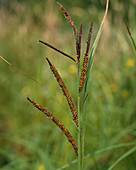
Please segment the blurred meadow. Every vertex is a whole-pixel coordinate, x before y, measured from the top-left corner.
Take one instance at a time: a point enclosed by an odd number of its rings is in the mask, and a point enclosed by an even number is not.
[[[57,100],[62,104],[64,109],[71,115],[70,110],[60,88],[51,72],[45,57],[48,57],[58,70],[64,81],[76,105],[77,73],[76,64],[71,60],[37,42],[37,40],[42,40],[51,44],[62,50],[75,58],[76,58],[75,41],[72,28],[65,18],[55,0],[42,0],[38,1],[34,0],[0,0],[0,55],[24,72],[42,84],[40,85],[24,76],[0,59],[0,170],[51,170],[59,168],[66,164],[71,162],[77,158],[71,145],[57,127],[44,115],[30,104],[25,97],[29,97],[33,100],[50,110],[69,130],[75,139],[77,136],[77,132],[62,109]],[[89,93],[87,111],[87,126],[85,140],[85,154],[92,153],[85,160],[85,170],[106,170],[117,160],[121,157],[126,154],[126,157],[115,166],[115,170],[136,170],[136,76],[136,51],[125,26],[125,22],[128,24],[135,42],[136,40],[136,0],[116,0],[110,2],[108,15],[98,47],[95,54],[95,58],[93,67],[89,81]],[[85,53],[86,41],[88,34],[91,21],[93,21],[93,30],[91,46],[95,38],[104,14],[106,0],[88,0],[84,1],[80,0],[60,0],[59,2],[63,4],[74,21],[78,29],[81,21],[83,24],[82,46],[81,61]],[[64,169],[77,169],[77,163],[73,163]]]

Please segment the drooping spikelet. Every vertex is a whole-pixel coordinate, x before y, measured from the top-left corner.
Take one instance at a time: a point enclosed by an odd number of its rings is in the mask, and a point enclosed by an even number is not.
[[[88,62],[88,55],[90,43],[92,30],[93,23],[91,23],[90,29],[87,41],[87,45],[86,52],[84,57],[82,69],[79,83],[79,92],[80,92],[83,86],[84,81],[85,79],[86,73]]]
[[[73,116],[73,119],[77,126],[78,128],[78,118],[76,110],[71,97],[63,81],[55,67],[52,65],[48,58],[46,58],[54,75],[63,92],[65,97],[66,97],[68,103]]]
[[[58,52],[67,57],[71,59],[75,62],[77,61],[72,57],[64,52],[49,44],[43,41],[39,40],[38,42],[39,42],[49,47]]]
[[[77,58],[78,56],[78,50],[79,46],[78,33],[77,29],[72,19],[66,10],[63,6],[63,5],[57,2],[59,6],[62,10],[64,13],[65,18],[69,21],[73,28],[76,42],[76,46]]]
[[[36,103],[29,98],[27,98],[33,105],[45,114],[46,114],[48,118],[54,122],[61,130],[66,136],[68,140],[72,145],[74,149],[77,156],[78,156],[78,147],[74,139],[70,133],[60,121],[50,112],[45,108],[44,108],[40,105]]]

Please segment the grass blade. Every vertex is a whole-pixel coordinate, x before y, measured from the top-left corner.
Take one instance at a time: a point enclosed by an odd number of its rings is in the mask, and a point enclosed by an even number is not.
[[[90,153],[86,155],[85,155],[84,159],[85,159],[94,155],[101,154],[101,153],[115,149],[116,149],[129,146],[136,145],[136,140],[135,142],[131,142],[118,144],[106,147],[98,150]],[[78,162],[78,160],[76,159],[70,162],[71,163],[66,164],[56,170],[61,170],[66,168]]]
[[[6,60],[6,59],[1,56],[0,57],[1,59],[9,65],[11,66],[19,72],[25,76],[29,78],[35,82],[39,84],[41,84],[36,80],[34,79],[30,76],[26,74],[22,71],[20,70],[12,64]]]
[[[71,59],[75,62],[77,61],[72,57],[64,52],[49,44],[43,41],[39,40],[38,42],[39,42],[49,47],[58,52],[67,57]]]
[[[103,27],[103,25],[104,25],[108,10],[108,8],[109,0],[107,0],[106,8],[105,13],[105,14],[102,21],[98,32],[95,40],[93,44],[91,52],[88,60],[87,61],[87,67],[85,73],[85,89],[83,87],[82,89],[83,85],[82,86],[79,90],[80,90],[80,94],[83,89],[85,90],[84,92],[84,100],[85,102],[83,104],[83,108],[82,121],[82,125],[80,126],[82,126],[81,130],[82,128],[82,143],[81,141],[82,145],[82,157],[84,161],[84,146],[85,136],[86,120],[86,110],[87,102],[86,98],[88,94],[87,89],[88,80],[90,72],[90,71],[92,67],[94,56],[95,51],[97,47],[98,43],[99,42]],[[87,52],[89,49],[90,48],[87,48]]]
[[[118,159],[114,162],[115,163],[111,165],[108,169],[109,170],[113,169],[117,164],[131,154],[136,151],[136,146],[132,148],[123,155]]]
[[[136,52],[136,45],[132,35],[130,30],[126,22],[126,27],[130,37],[134,47],[134,48]]]
[[[105,14],[102,21],[99,29],[97,35],[93,44],[91,52],[89,57],[89,61],[87,71],[87,76],[86,77],[90,76],[89,75],[90,69],[92,68],[94,57],[95,51],[97,47],[98,43],[100,39],[100,37],[102,33],[103,26],[105,22],[107,16],[108,10],[109,0],[107,0]]]

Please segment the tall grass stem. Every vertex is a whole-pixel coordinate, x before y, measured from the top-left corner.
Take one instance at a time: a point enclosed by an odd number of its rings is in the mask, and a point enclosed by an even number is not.
[[[80,66],[78,63],[77,68],[78,66],[77,79],[77,83],[78,81],[77,85],[78,83],[77,90],[77,98],[78,112],[78,129],[79,127],[78,136],[78,170],[82,170],[83,169],[83,165],[82,152],[82,131],[81,124],[82,120],[80,108],[80,100],[79,85],[80,78],[79,74]]]

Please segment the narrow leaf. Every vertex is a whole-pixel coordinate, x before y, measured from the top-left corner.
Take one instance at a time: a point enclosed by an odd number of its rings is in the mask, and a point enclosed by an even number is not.
[[[130,37],[132,42],[135,49],[136,51],[136,45],[132,35],[130,30],[126,22],[126,27]]]
[[[124,154],[111,165],[108,169],[109,170],[113,169],[117,164],[128,156],[136,151],[136,146],[132,148]]]
[[[100,39],[100,37],[102,33],[103,26],[105,22],[107,15],[108,10],[109,0],[107,0],[105,13],[102,21],[98,32],[92,47],[91,52],[89,57],[89,61],[87,71],[87,76],[86,77],[90,76],[89,75],[90,69],[92,68],[94,57],[95,51],[97,47],[98,43]]]
[[[35,82],[39,84],[41,84],[39,82],[28,75],[24,73],[24,72],[20,70],[12,64],[6,60],[6,59],[1,56],[0,57],[1,59],[9,65],[11,66],[19,72],[25,76],[29,78]]]
[[[86,155],[85,155],[84,159],[88,158],[94,155],[101,154],[101,153],[115,149],[116,149],[129,146],[134,145],[136,145],[136,142],[130,142],[126,143],[123,143],[109,146],[95,151],[90,153]],[[57,169],[57,170],[61,170],[73,165],[74,164],[78,162],[78,160],[76,159],[68,163]]]
[[[49,44],[43,41],[39,40],[38,42],[39,42],[51,48],[65,56],[71,59],[75,62],[77,61],[72,57],[64,52]]]

